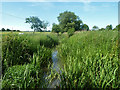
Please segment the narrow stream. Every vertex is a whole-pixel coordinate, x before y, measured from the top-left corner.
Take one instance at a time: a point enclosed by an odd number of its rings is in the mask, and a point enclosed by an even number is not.
[[[52,54],[53,67],[53,69],[57,71],[58,73],[59,69],[59,64],[58,66],[59,62],[58,64],[58,58],[57,57],[58,51],[54,51]]]
[[[53,51],[52,54],[52,59],[53,65],[52,70],[57,71],[55,72],[60,72],[60,60],[58,60],[57,53],[58,55],[58,51]],[[47,88],[55,88],[55,86],[59,86],[60,82],[58,79],[53,79],[55,80],[51,80],[53,81],[47,85]],[[45,72],[44,74],[44,78],[48,77],[50,74],[48,76]],[[46,83],[48,83],[48,80],[45,80]]]
[[[52,69],[58,72],[60,71],[59,63],[60,65],[60,63],[57,57],[58,51],[54,51],[52,54],[53,67]],[[55,86],[59,86],[60,81],[57,79],[53,80],[48,86],[48,88],[54,88]]]

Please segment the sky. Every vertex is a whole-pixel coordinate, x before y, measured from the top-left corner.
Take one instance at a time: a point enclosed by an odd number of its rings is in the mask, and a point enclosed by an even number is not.
[[[0,29],[3,28],[7,29],[7,28],[15,30],[13,29],[15,29],[23,31],[34,31],[30,29],[30,25],[26,23],[25,22],[25,18],[27,18],[31,16],[35,16],[39,17],[40,20],[48,21],[49,23],[48,30],[51,30],[52,26],[53,22],[54,23],[58,24],[59,23],[57,19],[57,18],[61,12],[62,13],[67,10],[75,13],[75,15],[79,16],[81,20],[82,20],[84,24],[87,24],[90,28],[91,30],[94,25],[95,25],[99,27],[100,28],[104,28],[108,25],[112,24],[113,25],[113,29],[117,24],[118,26],[118,2],[89,2],[91,1],[85,2],[32,2],[32,0],[31,1],[31,2],[26,1],[26,2],[7,2],[2,2],[2,6],[0,5],[1,6],[0,13],[1,20]]]

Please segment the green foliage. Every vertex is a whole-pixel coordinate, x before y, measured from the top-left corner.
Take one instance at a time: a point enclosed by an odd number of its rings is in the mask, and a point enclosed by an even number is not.
[[[44,83],[44,79],[43,77],[44,73],[43,69],[48,67],[49,63],[53,62],[51,60],[51,49],[47,48],[43,47],[45,46],[41,46],[39,47],[38,47],[37,51],[38,52],[33,54],[33,58],[31,60],[31,64],[29,64],[25,65],[25,63],[22,67],[22,65],[18,65],[10,67],[6,70],[4,75],[3,78],[2,87],[5,88],[39,88],[45,85]]]
[[[73,13],[75,12],[66,11],[64,12],[59,14],[58,18],[57,16],[59,23],[59,24],[61,28],[63,31],[63,32],[67,32],[68,30],[68,28],[72,27],[76,29],[74,30],[80,30],[80,26],[82,23],[83,22],[79,19],[80,18]]]
[[[55,47],[56,44],[58,44],[58,40],[56,35],[55,34],[53,35],[52,33],[50,34],[49,35],[40,33],[38,34],[34,33],[36,34],[31,34],[19,35],[15,34],[7,35],[3,35],[3,42],[2,46],[3,50],[2,51],[3,55],[2,62],[3,67],[1,68],[3,69],[2,76],[2,88],[39,88],[44,86],[45,88],[45,78],[43,77],[44,75],[45,69],[44,71],[45,67],[47,71],[48,66],[52,61],[51,56],[52,50],[51,48]],[[25,57],[23,58],[18,58],[20,57]]]
[[[25,39],[27,38],[23,37],[16,35],[8,35],[2,38],[2,68],[4,69],[2,69],[4,73],[4,70],[10,66],[23,64],[25,63],[29,63],[30,61],[30,59],[29,59],[32,53],[30,49],[30,47],[29,42]]]
[[[53,35],[54,34],[49,35],[41,34],[32,34],[32,37],[31,34],[26,35],[28,34],[23,35],[11,34],[12,35],[7,35],[3,36],[2,45],[2,57],[3,73],[4,71],[4,70],[10,66],[24,64],[24,63],[28,63],[30,62],[30,58],[33,56],[33,52],[37,52],[37,46],[43,46],[44,44],[44,47],[52,48],[56,46],[58,44],[58,40],[57,36]]]
[[[118,31],[120,31],[120,24],[116,26],[113,30]]]
[[[54,32],[59,34],[60,31],[61,33],[61,29],[59,25],[55,24],[53,24],[52,28],[52,32]]]
[[[44,44],[45,47],[52,48],[56,46],[56,44],[57,46],[59,42],[58,41],[58,36],[54,34],[50,33],[52,34],[47,34],[39,33],[41,34],[34,33],[36,34],[28,35],[27,38],[28,39],[30,44],[31,44],[31,48],[34,48],[31,50],[37,51],[37,47],[38,45],[43,46]]]
[[[64,44],[63,42],[58,48],[58,51],[60,59],[63,63],[64,67],[65,68],[61,69],[61,73],[56,73],[60,79],[60,87],[63,88],[110,88],[120,88],[120,81],[119,68],[118,51],[118,32],[108,31],[97,31],[95,32],[93,31],[89,32],[82,32],[75,35],[68,39],[64,40]]]
[[[88,25],[87,24],[83,24],[82,26],[82,30],[84,30],[88,31],[89,29]]]
[[[42,78],[41,78],[43,74],[40,68],[35,67],[33,64],[29,64],[25,65],[18,65],[10,67],[7,69],[3,78],[2,85],[2,89],[13,88],[39,88],[42,83],[41,80],[42,82]]]
[[[101,31],[105,30],[105,28],[101,28],[101,29],[98,30]]]
[[[45,46],[40,46],[39,48],[38,46],[37,53],[34,53],[33,56],[33,61],[32,59],[33,64],[39,68],[47,68],[47,67],[50,62],[52,62],[51,57],[51,52],[52,54],[51,49],[47,48],[43,47]]]
[[[93,26],[92,30],[95,31],[93,30],[98,30],[100,28],[97,26]]]
[[[112,30],[112,25],[107,25],[106,28],[106,30]]]
[[[95,31],[97,32],[92,31],[76,33],[75,35],[70,33],[74,33],[75,29],[70,27],[68,30],[69,36],[73,35],[72,37],[68,38],[67,39],[67,34],[62,34],[59,38],[56,34],[50,33],[51,34],[39,32],[32,34],[17,35],[13,34],[9,35],[3,35],[2,46],[3,49],[2,54],[4,58],[2,60],[3,67],[1,67],[5,70],[3,75],[2,76],[2,85],[3,89],[6,88],[42,88],[45,83],[44,72],[49,70],[47,69],[48,65],[52,62],[51,58],[52,48],[59,44],[59,39],[61,44],[57,47],[60,60],[64,64],[60,66],[64,66],[60,73],[51,71],[51,77],[49,77],[53,80],[57,77],[60,81],[60,87],[67,88],[110,88],[108,89],[115,88],[120,88],[120,78],[119,69],[118,50],[119,50],[118,43],[118,32],[116,31]],[[24,59],[22,58],[18,58],[20,57],[24,57]],[[16,65],[19,64],[21,65]]]
[[[5,31],[4,27],[3,29],[2,27],[1,31]]]
[[[10,29],[6,29],[6,31],[12,31]]]
[[[68,28],[68,35],[69,37],[73,35],[75,30],[74,28],[70,28],[69,30]]]
[[[31,29],[34,29],[34,31],[42,31],[42,27],[44,29],[46,29],[48,25],[48,22],[42,21],[37,17],[33,16],[29,17],[31,18],[26,18],[25,20],[26,22],[24,23],[28,23],[31,24]]]
[[[71,23],[67,23],[67,26],[66,24],[67,27],[63,30],[66,32],[70,30],[68,29],[74,28],[75,30],[75,23],[73,22]]]

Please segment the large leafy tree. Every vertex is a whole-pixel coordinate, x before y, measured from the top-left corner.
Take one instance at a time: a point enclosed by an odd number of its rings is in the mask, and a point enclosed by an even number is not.
[[[36,31],[42,31],[42,30],[47,28],[48,24],[48,22],[42,21],[37,17],[35,16],[29,16],[31,17],[24,19],[27,21],[24,23],[29,23],[31,25],[31,29],[34,29],[34,33]]]
[[[78,19],[80,18],[73,13],[75,12],[66,11],[64,12],[59,14],[58,18],[57,16],[59,23],[59,24],[62,30],[64,30],[64,32],[68,31],[68,29],[73,28],[75,28],[75,31],[82,29],[80,27],[82,24],[82,20]]]
[[[4,27],[3,29],[2,27],[1,31],[5,31]]]

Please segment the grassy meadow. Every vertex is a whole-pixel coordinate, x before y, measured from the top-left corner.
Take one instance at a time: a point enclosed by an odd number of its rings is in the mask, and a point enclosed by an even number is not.
[[[75,33],[74,35],[70,37],[69,38],[67,34],[62,33],[64,34],[57,35],[56,33],[48,32],[35,32],[34,34],[31,32],[22,32],[25,34],[19,35],[19,32],[4,32],[0,33],[1,36],[2,34],[2,87],[3,89],[8,88],[47,88],[47,85],[52,82],[51,81],[55,79],[59,79],[60,83],[57,87],[64,88],[110,88],[108,89],[115,88],[120,88],[120,80],[119,65],[120,63],[118,58],[119,52],[118,45],[118,31],[108,30],[106,30],[101,31],[83,31]],[[55,50],[59,51],[58,52],[58,60],[62,63],[61,67],[61,71],[59,72],[56,71],[51,69],[53,63],[51,58],[52,52]],[[49,78],[49,81],[45,82],[46,78],[44,77],[43,77],[45,72],[46,73],[50,71],[51,72],[49,76],[47,78]]]

